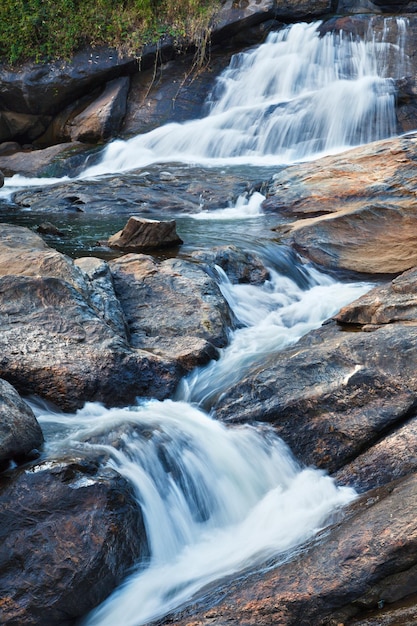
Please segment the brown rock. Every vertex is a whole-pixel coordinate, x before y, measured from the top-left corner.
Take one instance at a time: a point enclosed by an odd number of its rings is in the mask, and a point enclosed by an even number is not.
[[[334,319],[341,324],[373,325],[386,324],[401,321],[414,322],[417,318],[417,294],[416,290],[417,278],[417,267],[402,274],[384,286],[377,287],[360,298],[341,309]]]
[[[94,284],[68,257],[48,248],[41,238],[27,229],[3,225],[0,239],[0,375],[13,384],[20,392],[37,394],[56,403],[66,410],[73,410],[88,400],[95,400],[114,405],[130,402],[140,395],[164,398],[171,394],[179,376],[175,366],[147,352],[132,348],[126,335],[124,324],[117,317],[109,324],[109,317],[116,308],[110,304],[116,300],[111,280],[107,281],[107,296],[111,296],[108,308],[103,303],[105,287],[95,293]]]
[[[131,489],[120,475],[112,469],[100,470],[97,463],[80,459],[41,462],[23,471],[15,471],[1,480],[0,492],[0,622],[9,626],[59,626],[73,622],[104,600],[128,572],[129,568],[140,559],[148,556],[147,541],[141,513]]]
[[[292,166],[275,175],[269,187],[268,198],[264,204],[265,210],[281,212],[298,219],[285,229],[290,231],[289,240],[297,250],[315,262],[326,267],[380,274],[398,273],[417,265],[417,248],[416,244],[417,216],[415,201],[415,189],[417,178],[414,157],[417,141],[416,134],[395,139],[376,142],[334,157],[326,157],[315,162]]]
[[[116,135],[119,130],[126,112],[127,98],[130,80],[125,76],[113,80],[108,83],[101,94],[80,113],[73,118],[69,123],[69,134],[72,141],[78,141],[90,143],[98,143],[103,142]]]
[[[122,230],[110,237],[107,243],[110,247],[127,252],[140,252],[152,249],[177,245],[183,243],[176,231],[176,224],[175,220],[167,221],[161,221],[136,217],[132,215]]]

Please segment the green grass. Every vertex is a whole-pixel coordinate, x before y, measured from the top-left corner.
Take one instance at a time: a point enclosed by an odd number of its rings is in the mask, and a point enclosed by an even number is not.
[[[109,45],[139,56],[142,46],[146,43],[156,41],[165,34],[170,34],[177,40],[179,45],[194,44],[198,46],[208,38],[210,21],[218,5],[216,0],[1,0],[0,23],[0,61],[12,64],[17,64],[27,60],[44,61],[59,58],[68,59],[76,51],[86,45]]]

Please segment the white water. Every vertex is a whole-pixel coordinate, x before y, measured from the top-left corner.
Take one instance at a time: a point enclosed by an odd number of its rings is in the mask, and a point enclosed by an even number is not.
[[[386,20],[385,28],[380,34],[373,33],[372,26],[365,42],[342,33],[329,33],[322,37],[317,33],[318,23],[294,25],[270,35],[264,44],[252,50],[234,56],[229,67],[220,77],[208,104],[210,109],[207,117],[184,124],[169,124],[127,141],[116,141],[108,146],[101,163],[90,168],[85,173],[86,177],[135,169],[156,162],[177,162],[215,164],[251,163],[261,165],[288,163],[336,151],[392,135],[396,133],[394,79],[407,71],[404,53],[405,20]],[[397,44],[387,44],[387,34],[394,23],[398,33]]]
[[[329,477],[314,469],[300,467],[282,441],[267,427],[225,427],[196,406],[183,400],[162,402],[151,401],[123,409],[107,409],[91,402],[75,415],[54,414],[34,407],[47,438],[49,454],[54,457],[69,449],[106,452],[112,465],[133,484],[143,511],[151,553],[150,562],[140,566],[108,600],[84,620],[85,626],[138,626],[163,615],[187,601],[205,585],[217,578],[235,573],[271,557],[284,560],[289,551],[304,542],[328,522],[332,513],[355,497],[353,490],[337,487]],[[299,287],[296,282],[271,270],[272,280],[264,286],[231,285],[225,276],[221,274],[221,287],[236,315],[245,326],[231,337],[230,347],[224,350],[219,360],[193,374],[184,384],[184,396],[195,402],[226,388],[242,375],[249,363],[292,342],[371,286],[365,283],[342,284],[313,270],[303,268],[305,288]]]
[[[305,287],[272,270],[270,283],[262,287],[232,285],[221,276],[221,287],[242,325],[218,360],[195,372],[183,382],[177,401],[151,402],[124,409],[107,409],[92,403],[73,416],[59,415],[36,409],[47,436],[51,457],[69,449],[107,452],[111,464],[133,484],[144,513],[151,556],[113,595],[84,621],[87,626],[140,626],[180,605],[210,581],[234,573],[270,557],[280,559],[326,524],[333,511],[355,497],[351,490],[337,487],[324,473],[299,467],[284,444],[266,428],[225,428],[192,403],[212,402],[257,360],[292,343],[370,287],[365,284],[345,285],[304,268]],[[270,36],[263,46],[237,56],[219,80],[206,118],[183,125],[172,124],[131,140],[114,142],[106,149],[102,162],[83,173],[87,177],[135,169],[154,162],[279,164],[292,162],[395,134],[393,81],[388,75],[385,34],[364,43],[340,34],[318,37],[316,24],[299,24]],[[260,214],[260,193],[214,215],[216,219],[240,219]],[[401,36],[398,41],[398,60],[394,75],[405,65]],[[24,181],[7,181],[9,192],[13,184],[24,185]],[[203,211],[195,219],[211,219]]]
[[[110,455],[112,465],[134,485],[143,509],[152,556],[148,567],[135,573],[102,605],[85,619],[84,625],[92,626],[137,626],[162,615],[187,600],[205,584],[220,576],[234,573],[271,555],[285,557],[285,552],[304,541],[327,522],[330,512],[352,500],[356,494],[349,488],[337,488],[332,480],[317,470],[299,468],[282,442],[269,431],[262,432],[250,427],[228,429],[191,405],[169,401],[161,402],[154,401],[137,408],[106,410],[95,404],[88,405],[74,416],[47,414],[39,417],[44,429],[58,424],[66,430],[66,436],[50,446],[54,453],[94,440],[99,442],[88,446]],[[120,450],[104,443],[108,438],[121,440]]]
[[[243,326],[235,332],[229,346],[220,351],[220,358],[207,366],[194,370],[189,377],[183,380],[177,393],[178,398],[207,406],[220,397],[222,393],[239,380],[254,362],[261,362],[267,355],[281,350],[297,341],[309,331],[320,326],[323,321],[338,312],[342,306],[358,297],[371,288],[369,283],[339,283],[311,268],[306,275],[309,288],[301,287],[291,278],[270,269],[271,279],[262,286],[239,284],[231,284],[222,270],[217,268],[221,278],[220,287],[236,316]]]

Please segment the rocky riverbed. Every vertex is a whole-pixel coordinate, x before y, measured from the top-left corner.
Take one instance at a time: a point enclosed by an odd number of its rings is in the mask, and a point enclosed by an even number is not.
[[[268,269],[255,251],[228,244],[204,251],[197,245],[155,254],[113,253],[98,243],[78,250],[75,259],[59,250],[60,234],[41,236],[33,231],[41,216],[63,228],[77,214],[93,222],[97,240],[114,234],[132,214],[169,217],[225,207],[239,195],[262,191],[266,225],[261,233],[247,232],[246,237],[275,241],[302,262],[311,262],[333,275],[371,280],[376,286],[295,344],[255,365],[213,406],[216,418],[228,424],[267,422],[291,448],[301,463],[321,468],[343,485],[353,486],[361,495],[320,534],[277,567],[274,561],[210,587],[189,607],[159,622],[189,626],[235,624],[276,625],[381,625],[414,624],[416,620],[417,567],[416,524],[417,365],[416,146],[415,65],[398,85],[397,128],[410,134],[373,143],[336,155],[274,171],[238,169],[228,173],[170,164],[102,180],[69,180],[21,191],[1,203],[0,256],[0,532],[3,539],[0,560],[0,622],[8,626],[69,625],[105,599],[134,564],[150,555],[141,510],[127,481],[114,469],[104,468],[101,456],[69,455],[47,461],[42,432],[24,397],[33,396],[52,402],[58,411],[74,411],[90,400],[119,407],[135,401],[136,397],[170,398],[184,374],[216,357],[237,323],[215,279],[215,266],[222,267],[234,283],[261,284],[269,279]],[[4,142],[0,165],[5,174],[74,176],[98,157],[97,143],[119,133],[126,137],[172,119],[179,121],[201,114],[201,97],[235,49],[257,42],[280,21],[328,17],[322,28],[362,33],[371,15],[399,12],[409,20],[408,58],[415,63],[416,2],[313,3],[295,2],[223,5],[212,43],[231,45],[223,53],[217,48],[209,65],[194,81],[180,78],[193,63],[192,56],[176,59],[171,41],[164,44],[165,62],[158,69],[162,84],[152,86],[154,51],[144,55],[140,72],[135,61],[103,51],[78,57],[59,74],[56,65],[0,70],[1,138]],[[115,219],[100,230],[98,224],[110,215]],[[99,117],[105,101],[109,118]],[[93,85],[92,98],[82,100]]]

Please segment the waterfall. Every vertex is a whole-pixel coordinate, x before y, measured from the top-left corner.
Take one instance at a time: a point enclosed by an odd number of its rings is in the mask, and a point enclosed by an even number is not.
[[[229,66],[218,79],[215,87],[207,102],[208,113],[206,117],[183,124],[172,123],[127,141],[115,141],[108,146],[100,163],[86,170],[85,177],[134,169],[154,162],[177,162],[211,164],[249,163],[257,165],[286,164],[318,156],[393,135],[396,131],[394,79],[403,75],[408,67],[404,51],[406,26],[405,19],[386,18],[382,30],[374,30],[371,20],[367,36],[362,40],[344,32],[331,32],[321,35],[319,31],[320,23],[299,23],[270,34],[264,44],[234,56]],[[393,27],[397,34],[395,45],[389,42]]]
[[[337,311],[344,304],[368,290],[371,285],[340,283],[308,267],[289,268],[286,272],[281,258],[281,272],[271,266],[271,279],[266,285],[232,285],[219,269],[220,286],[242,327],[231,336],[230,346],[223,351],[219,359],[193,373],[183,384],[177,400],[139,402],[137,406],[108,409],[91,402],[74,415],[58,414],[33,406],[47,439],[47,451],[53,458],[74,449],[77,453],[108,455],[110,465],[127,478],[134,487],[144,518],[150,549],[150,562],[139,566],[113,595],[85,619],[84,626],[138,626],[160,617],[188,600],[211,581],[263,562],[268,558],[285,559],[289,552],[325,525],[333,511],[355,498],[353,490],[339,487],[321,471],[299,465],[285,444],[266,426],[225,427],[195,404],[216,396],[239,378],[250,363],[295,341],[303,334]]]
[[[297,341],[300,337],[370,288],[369,283],[344,284],[302,265],[293,273],[270,267],[271,278],[264,286],[233,285],[218,268],[219,285],[240,324],[217,360],[191,373],[181,384],[175,398],[161,402],[150,400],[121,410],[90,403],[74,415],[63,415],[33,405],[46,437],[46,451],[52,458],[72,450],[82,454],[98,454],[132,483],[145,520],[150,550],[149,562],[141,564],[107,600],[84,619],[85,626],[141,626],[182,605],[212,581],[272,559],[279,562],[327,523],[332,513],[355,497],[353,490],[339,487],[324,473],[298,464],[282,441],[266,426],[225,427],[209,413],[219,396],[261,359]],[[234,56],[208,99],[206,117],[183,124],[171,124],[126,141],[114,141],[104,150],[102,161],[83,172],[83,179],[140,168],[151,163],[174,162],[214,165],[252,164],[273,166],[308,159],[395,134],[395,78],[406,72],[405,41],[405,20],[388,20],[378,33],[371,28],[364,41],[343,32],[320,34],[319,23],[293,25],[270,35],[264,44]],[[263,197],[258,192],[213,215],[220,220],[257,218]],[[6,191],[14,185],[40,184],[14,178],[6,183]],[[397,43],[389,43],[388,31],[394,23],[398,33]],[[202,211],[189,219],[212,219],[212,215]]]

